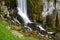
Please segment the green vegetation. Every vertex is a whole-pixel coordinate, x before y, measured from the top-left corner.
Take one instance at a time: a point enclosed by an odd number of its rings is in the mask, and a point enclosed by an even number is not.
[[[8,25],[7,23],[0,18],[0,40],[39,40],[37,38],[29,37],[27,37],[19,38],[13,35],[10,31],[10,30],[7,29]]]
[[[31,8],[32,12],[32,18],[34,22],[35,22],[39,21],[37,20],[42,21],[42,17],[41,19],[42,13],[42,0],[30,0],[28,1],[31,6],[32,10]]]
[[[8,25],[0,20],[0,40],[21,40],[19,38],[13,35],[12,34],[6,27]]]
[[[54,15],[49,16],[49,14],[46,18],[42,19],[42,11],[43,7],[42,9],[44,2],[44,0],[28,0],[30,6],[31,6],[32,13],[31,17],[32,15],[32,19],[34,22],[41,21],[44,25],[48,26],[46,27],[47,29],[47,31],[52,31],[57,33],[57,31],[60,35],[59,31],[60,33],[60,15],[59,17],[56,11],[56,9],[53,14]],[[2,20],[5,20],[0,18],[0,40],[39,40],[37,38],[31,37],[27,36],[29,37],[24,36],[23,38],[19,38],[13,35],[10,31],[10,30],[7,29],[8,25],[9,27],[8,23],[7,23],[4,21]],[[7,6],[7,7],[12,13],[11,9],[12,11],[14,7],[15,8],[17,5],[16,4],[16,0],[5,0],[6,4],[4,5]],[[17,30],[17,28],[15,28],[16,26],[12,24],[13,26],[10,27],[12,28],[10,29],[15,30],[21,33],[21,34],[25,35],[25,32],[20,31],[20,29]],[[3,15],[1,11],[0,9],[0,14],[2,14]],[[42,39],[43,40],[43,38],[40,38],[40,35],[39,37],[40,39],[41,40]],[[46,39],[47,40],[49,39],[45,38],[44,40]],[[22,30],[24,30],[23,28]],[[42,1],[43,1],[43,2],[42,3]],[[13,4],[13,2],[14,2],[14,3]],[[15,14],[15,11],[14,12]],[[55,25],[56,25],[56,26],[55,27]],[[29,32],[28,33],[29,35]]]

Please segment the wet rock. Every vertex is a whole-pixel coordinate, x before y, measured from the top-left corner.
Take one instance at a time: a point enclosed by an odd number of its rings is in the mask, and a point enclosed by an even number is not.
[[[37,29],[37,27],[35,23],[28,23],[27,26],[29,27],[34,31],[38,30]]]

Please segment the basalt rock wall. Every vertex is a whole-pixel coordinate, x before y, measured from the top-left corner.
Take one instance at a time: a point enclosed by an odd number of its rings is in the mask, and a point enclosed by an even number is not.
[[[59,28],[60,24],[60,16],[57,11],[57,10],[54,11],[52,15],[47,15],[44,19],[42,16],[43,2],[43,0],[28,0],[27,2],[28,4],[27,5],[29,17],[30,18],[35,22],[40,21],[41,22],[48,27],[50,27],[48,26],[52,27],[55,26],[53,27],[58,26]],[[7,6],[8,10],[10,10],[16,8],[17,6],[16,0],[2,0],[1,1],[2,4],[2,1],[5,1],[5,5]],[[2,6],[3,5],[1,5],[1,6]]]

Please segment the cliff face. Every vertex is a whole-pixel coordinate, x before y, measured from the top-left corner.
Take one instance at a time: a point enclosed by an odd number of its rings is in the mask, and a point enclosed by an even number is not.
[[[51,27],[60,26],[60,17],[59,19],[60,16],[60,15],[59,15],[57,10],[54,10],[53,14],[51,15],[47,15],[47,16],[43,18],[42,15],[42,11],[44,3],[43,0],[29,0],[27,1],[28,5],[27,3],[28,7],[27,5],[29,17],[30,19],[31,17],[34,22],[40,21],[41,22],[48,27],[50,26]],[[5,3],[5,4],[9,10],[13,9],[18,6],[16,5],[16,3],[17,5],[16,0],[1,0],[6,2]],[[58,5],[56,5],[58,9],[59,9]],[[57,4],[59,4],[58,1]],[[1,3],[2,3],[2,2],[1,1]],[[55,4],[56,4],[56,3],[55,2]]]
[[[42,17],[43,4],[44,5],[44,2],[42,0],[29,0],[27,1],[28,4],[27,4],[27,9],[28,9],[28,16],[29,16],[29,18],[32,18],[32,19],[34,22],[40,22],[47,26],[46,27],[48,31],[55,31],[55,32],[60,32],[60,8],[58,4],[60,4],[60,2],[59,1],[57,1],[57,4],[56,3],[54,4],[56,7],[51,15],[47,15],[46,17]],[[10,14],[12,13],[13,14],[17,12],[15,10],[12,10],[15,9],[17,6],[16,0],[2,0],[0,3],[2,4],[0,7],[3,9],[3,13],[6,14],[8,10],[10,12]],[[3,5],[4,3],[1,2],[4,1],[5,2],[5,5]],[[16,16],[16,15],[12,15],[12,16]],[[1,10],[0,10],[0,13],[1,13]],[[56,4],[56,5],[55,4]],[[45,13],[44,13],[45,14]],[[20,17],[19,17],[20,18]],[[20,21],[21,21],[21,20]],[[57,31],[56,31],[57,30]]]
[[[47,16],[43,18],[42,15],[42,11],[44,3],[43,0],[36,0],[32,1],[34,0],[29,0],[30,4],[32,8],[32,18],[34,22],[40,21],[41,22],[45,25],[47,25],[45,26],[49,29],[50,28],[54,28],[50,30],[55,30],[56,27],[57,29],[57,25],[59,29],[60,21],[59,23],[60,17],[59,19],[60,16],[57,11],[59,10],[55,10],[58,8],[54,9],[54,10],[52,14],[51,15],[47,15]],[[51,1],[54,2],[54,5],[56,8],[57,4],[56,6],[56,1],[55,0]]]
[[[31,6],[32,6],[32,17],[35,23],[36,22],[39,21],[37,20],[41,21],[41,17],[42,9],[42,0],[33,0],[35,1],[31,0],[29,1]]]
[[[1,1],[5,1],[5,5],[11,8],[13,8],[17,6],[16,4],[16,0],[3,0]]]

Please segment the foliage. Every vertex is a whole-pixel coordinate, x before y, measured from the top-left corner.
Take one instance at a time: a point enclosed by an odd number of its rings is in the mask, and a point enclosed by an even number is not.
[[[14,8],[18,5],[16,5],[16,0],[2,0],[5,1],[5,5],[9,8],[12,9],[10,8]]]
[[[7,29],[8,25],[9,26],[4,20],[0,18],[0,40],[39,40],[37,38],[29,37],[27,37],[19,38],[13,35],[10,31],[10,30]],[[23,34],[25,33],[19,32]]]
[[[42,9],[42,0],[29,0],[30,4],[32,7],[32,13],[33,21],[36,20],[37,22],[37,20],[41,21],[41,17]]]

